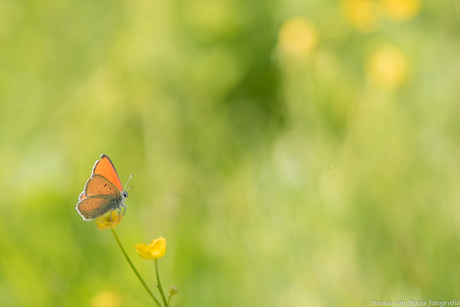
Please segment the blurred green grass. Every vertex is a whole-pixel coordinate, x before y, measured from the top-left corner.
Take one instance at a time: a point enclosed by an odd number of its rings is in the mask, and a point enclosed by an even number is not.
[[[457,2],[379,1],[241,1],[237,0],[161,1],[4,1],[0,3],[0,144],[2,196],[0,222],[0,306],[146,306],[152,303],[124,259],[111,234],[94,229],[94,223],[84,223],[74,207],[96,159],[102,152],[111,156],[123,183],[134,173],[125,219],[116,230],[141,274],[154,289],[154,264],[138,257],[133,246],[163,235],[168,243],[168,253],[159,261],[163,286],[177,285],[180,291],[173,301],[184,306],[369,306],[371,300],[444,300],[456,298],[460,235],[459,222],[460,147],[458,86],[460,62],[458,55],[460,12]]]

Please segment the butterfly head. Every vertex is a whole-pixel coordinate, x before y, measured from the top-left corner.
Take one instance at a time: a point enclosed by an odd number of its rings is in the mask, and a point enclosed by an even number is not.
[[[124,192],[123,190],[122,195],[123,199],[126,199],[128,196],[129,195],[127,191],[128,190],[132,189],[132,187],[131,187],[127,189],[126,188],[126,187],[133,175],[132,173],[128,180],[124,188]]]

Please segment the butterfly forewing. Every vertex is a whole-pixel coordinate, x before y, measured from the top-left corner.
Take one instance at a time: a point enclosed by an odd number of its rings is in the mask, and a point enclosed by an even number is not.
[[[88,196],[85,195],[85,191],[82,191],[80,195],[79,196],[79,201],[80,201],[86,198]]]
[[[121,197],[121,191],[111,182],[103,176],[97,174],[93,174],[87,182],[85,186],[84,194],[88,197],[96,195],[111,195],[117,198]]]
[[[123,188],[120,180],[116,170],[108,156],[107,157],[104,153],[102,156],[101,154],[101,160],[97,161],[94,166],[93,169],[92,173],[100,175],[104,177],[111,182],[122,192]]]
[[[80,201],[77,205],[77,209],[80,214],[83,218],[87,220],[91,220],[103,215],[111,210],[116,205],[117,201],[115,197],[111,195],[98,195],[94,196],[88,197]]]

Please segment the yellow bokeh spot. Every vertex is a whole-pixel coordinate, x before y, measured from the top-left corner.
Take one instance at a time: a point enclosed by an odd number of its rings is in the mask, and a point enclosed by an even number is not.
[[[354,27],[359,30],[366,32],[375,32],[379,30],[382,26],[382,12],[380,7],[374,2],[366,0],[342,0],[342,10],[348,22]]]
[[[120,294],[118,292],[112,291],[105,291],[96,295],[91,301],[90,307],[120,307],[122,302],[122,298]]]
[[[166,252],[166,242],[164,238],[162,237],[157,238],[159,239],[154,239],[151,243],[147,245],[145,244],[139,244],[135,246],[136,250],[141,257],[147,260],[151,260],[159,258],[164,256]]]
[[[380,0],[380,3],[383,9],[386,16],[390,19],[397,21],[404,21],[408,20],[412,18],[418,14],[421,8],[421,4],[419,0]]]
[[[288,55],[296,57],[303,57],[308,56],[318,43],[318,36],[316,28],[311,22],[304,18],[300,17],[295,17],[289,19],[283,23],[279,32],[278,39],[278,46],[282,52]]]
[[[406,79],[408,71],[408,66],[406,57],[400,49],[394,46],[389,45],[382,47],[368,57],[365,68],[366,76],[371,82],[382,88],[391,89],[401,85]]]

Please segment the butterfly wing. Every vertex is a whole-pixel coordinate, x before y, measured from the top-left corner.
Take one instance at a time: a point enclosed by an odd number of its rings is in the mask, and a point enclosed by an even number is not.
[[[78,202],[76,208],[80,215],[86,220],[91,220],[101,216],[108,212],[113,208],[118,206],[119,201],[115,197],[111,195],[94,195],[96,196],[87,197],[82,200]]]
[[[94,174],[100,175],[104,177],[114,185],[118,188],[119,191],[123,191],[123,188],[120,180],[116,170],[113,164],[108,156],[104,154],[101,155],[101,160],[97,161],[96,162],[91,173]]]
[[[82,191],[80,195],[79,196],[79,201],[80,201],[86,198],[88,196],[85,195],[85,191]]]
[[[106,178],[102,176],[97,174],[93,174],[87,182],[85,186],[84,192],[84,196],[89,197],[97,195],[111,195],[118,199],[121,195],[121,191],[111,182]]]
[[[91,177],[88,180],[83,191],[80,195],[76,208],[80,215],[86,220],[91,220],[101,216],[112,210],[118,209],[122,206],[126,206],[123,203],[127,195],[121,193],[123,190],[120,180],[114,166],[108,156],[102,154],[100,160],[96,162],[93,168]]]

